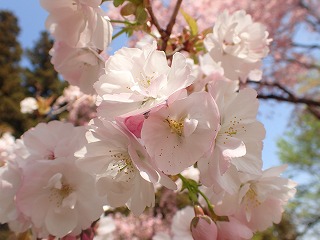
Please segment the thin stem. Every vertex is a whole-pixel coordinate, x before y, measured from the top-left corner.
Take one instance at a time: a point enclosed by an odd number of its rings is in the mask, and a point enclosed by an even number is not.
[[[118,37],[122,34],[126,32],[126,30],[124,27],[123,29],[116,33],[112,38],[112,40],[113,40]]]
[[[214,212],[214,210],[210,201],[202,191],[200,191],[198,187],[194,187],[193,185],[189,183],[189,180],[185,178],[185,177],[180,174],[178,174],[179,177],[188,190],[191,196],[191,198],[194,203],[198,203],[198,200],[193,197],[194,194],[200,194],[205,200],[207,204],[210,213],[213,217],[215,221],[217,219],[217,215]]]
[[[131,23],[127,21],[117,20],[108,20],[112,23],[116,23],[127,24],[131,24]]]
[[[215,213],[212,205],[210,201],[203,192],[198,189],[198,193],[203,197],[207,204],[210,214],[213,216],[213,220],[216,221],[217,219],[217,217]]]

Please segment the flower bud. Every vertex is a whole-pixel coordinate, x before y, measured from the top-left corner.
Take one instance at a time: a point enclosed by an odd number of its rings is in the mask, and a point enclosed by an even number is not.
[[[196,240],[216,240],[217,238],[217,227],[215,223],[216,222],[213,222],[211,218],[205,215],[201,216],[197,216],[192,219],[190,227],[192,235],[192,237]]]

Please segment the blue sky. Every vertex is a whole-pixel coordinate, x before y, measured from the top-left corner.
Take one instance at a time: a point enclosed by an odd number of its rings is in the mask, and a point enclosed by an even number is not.
[[[264,143],[263,158],[265,168],[266,168],[280,164],[278,159],[276,143],[278,138],[282,136],[286,128],[292,106],[288,104],[281,103],[273,101],[260,101],[260,112],[258,118],[265,126],[267,133]],[[4,9],[12,11],[18,18],[21,31],[19,38],[23,48],[31,48],[40,35],[40,31],[45,30],[45,20],[48,15],[46,11],[41,8],[39,1],[33,0],[30,1],[26,0],[0,0],[0,9]],[[113,50],[119,47],[118,44],[114,44]]]
[[[48,15],[46,11],[41,8],[39,1],[35,0],[0,0],[0,9],[5,10],[10,10],[18,17],[19,23],[21,30],[19,38],[20,42],[24,48],[27,47],[32,47],[34,42],[38,39],[40,35],[40,31],[45,30],[45,20]]]

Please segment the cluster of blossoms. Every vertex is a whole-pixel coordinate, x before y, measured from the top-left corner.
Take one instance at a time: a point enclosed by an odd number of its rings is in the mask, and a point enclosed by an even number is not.
[[[262,59],[268,52],[268,45],[270,41],[263,25],[256,23],[243,10],[230,15],[226,11],[217,19],[212,34],[207,35],[204,42],[207,54],[201,55],[198,66],[177,51],[169,61],[164,51],[158,51],[156,42],[142,44],[141,48],[122,48],[106,60],[102,54],[110,42],[112,29],[109,21],[100,8],[101,0],[41,0],[41,5],[50,12],[46,25],[56,41],[50,53],[56,70],[71,84],[79,87],[83,93],[96,93],[97,113],[86,127],[55,121],[39,124],[25,133],[14,145],[14,158],[4,161],[0,174],[0,223],[7,222],[16,233],[30,229],[37,238],[60,238],[71,239],[84,233],[103,214],[103,206],[114,208],[126,206],[136,217],[155,205],[155,192],[161,187],[174,190],[187,188],[193,201],[195,196],[200,196],[194,212],[191,207],[187,208],[190,219],[184,219],[188,226],[186,235],[179,233],[179,227],[172,227],[172,234],[157,233],[155,239],[250,239],[255,231],[261,231],[280,221],[284,206],[295,193],[295,183],[280,176],[285,167],[279,167],[262,171],[261,151],[265,132],[263,125],[256,118],[259,105],[256,92],[249,88],[239,90],[239,82],[248,79],[259,80],[261,76],[259,69]],[[190,168],[197,169],[198,173],[192,181],[187,179],[182,172]],[[176,226],[181,222],[182,215],[173,219]],[[193,192],[188,188],[194,181],[198,182]],[[106,232],[108,236],[114,230],[114,226]],[[173,181],[179,176],[182,182]],[[199,204],[209,211],[202,211]]]
[[[73,85],[69,85],[68,87],[64,89],[63,94],[57,98],[53,105],[53,109],[52,114],[56,115],[66,110],[70,113],[67,116],[66,120],[76,126],[80,126],[87,125],[90,120],[96,116],[96,104],[95,106],[96,99],[96,95],[92,95],[86,94],[80,91],[79,87]]]

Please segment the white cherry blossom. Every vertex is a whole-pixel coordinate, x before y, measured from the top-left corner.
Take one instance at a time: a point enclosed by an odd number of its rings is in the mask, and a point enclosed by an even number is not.
[[[98,79],[102,73],[104,64],[104,59],[97,52],[92,49],[88,48],[74,48],[69,46],[65,43],[61,41],[56,41],[53,47],[49,52],[52,57],[51,61],[54,66],[55,70],[62,75],[64,79],[72,85],[78,86],[83,93],[90,94],[94,93],[93,85]]]
[[[282,213],[289,199],[293,197],[296,191],[295,187],[296,183],[291,180],[281,177],[280,174],[285,170],[286,166],[274,167],[263,171],[262,175],[255,175],[239,173],[239,185],[238,190],[235,194],[230,194],[226,192],[222,192],[216,200],[212,200],[215,205],[215,211],[218,215],[225,216],[231,215],[238,219],[241,222],[248,226],[253,232],[265,230],[274,223],[280,223]]]
[[[84,145],[85,141],[85,127],[75,127],[71,124],[53,121],[47,124],[43,123],[38,124],[35,128],[29,130],[23,135],[23,139],[26,149],[29,154],[24,158],[25,162],[18,165],[23,169],[21,174],[22,180],[21,185],[16,196],[17,207],[30,221],[37,237],[45,237],[49,235],[62,237],[68,234],[77,235],[84,229],[90,227],[91,223],[100,217],[103,211],[102,199],[98,196],[95,186],[95,178],[86,172],[82,171],[76,166],[74,153]]]
[[[80,151],[75,154],[81,158],[78,161],[78,166],[86,171],[90,172],[97,177],[97,188],[100,195],[105,197],[106,203],[112,207],[118,207],[126,205],[136,215],[141,214],[145,208],[154,206],[155,200],[154,184],[159,183],[175,190],[176,186],[173,181],[156,169],[145,149],[131,133],[124,128],[111,122],[101,119],[96,118],[91,123],[91,128],[87,135],[88,144]]]
[[[199,158],[209,151],[219,130],[219,115],[217,107],[214,101],[208,93],[204,92],[196,92],[185,98],[177,100],[155,112],[151,112],[142,127],[141,137],[151,157],[155,159],[157,166],[163,171],[168,174],[177,174],[189,167],[199,160]]]
[[[2,167],[0,167],[0,193],[1,191],[0,198],[0,223],[4,224],[2,223],[10,222],[17,219],[19,215],[19,211],[16,206],[15,201],[15,196],[17,191],[20,186],[21,182],[21,174],[20,170],[17,166],[10,164],[7,165]]]
[[[50,33],[54,36],[55,40],[64,42],[70,46],[79,48],[90,47],[100,51],[104,51],[111,41],[112,33],[112,27],[108,18],[100,8],[101,0],[57,0],[53,1],[49,0],[41,0],[40,2],[43,8],[44,8],[49,12],[49,16],[46,21],[46,26]]]
[[[80,170],[75,164],[75,159],[72,155],[72,158],[60,157],[52,161],[42,161],[26,166],[23,171],[23,180],[22,185],[17,194],[17,203],[19,208],[25,216],[29,217],[33,225],[39,232],[38,234],[43,237],[45,232],[54,236],[61,237],[71,233],[73,235],[80,234],[81,230],[86,229],[90,226],[92,222],[99,218],[103,211],[102,206],[102,202],[97,193],[95,187],[95,179],[87,173]]]
[[[135,48],[122,48],[107,60],[105,68],[105,74],[101,76],[98,82],[93,86],[102,100],[101,104],[98,107],[98,115],[110,119],[119,116],[126,117],[149,111],[150,109],[163,103],[173,94],[187,87],[192,84],[194,78],[190,74],[191,70],[186,61],[185,57],[179,53],[174,54],[172,61],[171,67],[168,66],[167,60],[164,52],[156,50],[155,42],[153,45],[147,44],[141,49]]]
[[[260,151],[256,151],[256,148],[262,150],[262,141],[265,136],[265,131],[263,126],[256,118],[259,103],[256,97],[257,93],[252,89],[247,88],[239,91],[238,93],[234,92],[235,88],[235,83],[222,79],[208,85],[208,90],[215,100],[218,106],[220,113],[220,123],[221,127],[215,140],[215,145],[211,153],[203,157],[198,163],[201,174],[201,182],[207,186],[211,186],[215,182],[220,182],[219,178],[223,175],[232,164],[240,171],[257,174],[261,173],[262,163]]]
[[[252,20],[251,16],[241,9],[231,15],[226,11],[219,15],[213,29],[213,33],[207,35],[204,41],[206,47],[209,52],[209,54],[215,63],[220,63],[224,70],[224,73],[226,77],[232,80],[242,80],[244,83],[249,75],[253,76],[253,80],[260,80],[257,72],[261,65],[261,59],[266,56],[269,51],[268,46],[271,40],[268,37],[268,33],[265,26]]]

